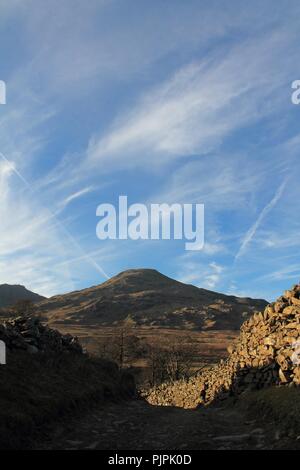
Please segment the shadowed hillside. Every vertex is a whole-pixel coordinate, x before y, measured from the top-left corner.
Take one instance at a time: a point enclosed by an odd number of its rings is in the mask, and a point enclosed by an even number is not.
[[[58,423],[62,418],[72,415],[108,400],[118,400],[130,397],[134,394],[134,381],[128,373],[119,371],[115,363],[90,357],[84,353],[78,340],[70,335],[62,335],[58,332],[40,323],[36,317],[22,316],[0,324],[0,340],[5,342],[7,351],[7,363],[0,366],[1,371],[0,392],[0,449],[21,449],[31,447],[37,438],[40,438],[47,429],[54,422]]]
[[[128,317],[135,326],[153,326],[160,327],[212,330],[233,330],[238,329],[244,320],[255,311],[264,308],[267,302],[261,299],[239,298],[218,293],[176,281],[154,270],[148,269],[132,269],[119,274],[101,285],[63,295],[52,297],[39,304],[39,309],[50,323],[68,323],[86,325],[111,326],[122,324]]]
[[[0,286],[0,308],[8,307],[13,305],[17,302],[21,300],[28,300],[35,303],[39,302],[45,299],[45,297],[39,295],[26,289],[23,285],[14,285],[4,284]]]

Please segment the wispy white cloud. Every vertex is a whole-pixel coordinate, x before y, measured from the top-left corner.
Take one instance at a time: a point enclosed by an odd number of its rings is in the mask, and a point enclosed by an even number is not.
[[[284,229],[279,228],[281,232],[277,233],[273,231],[265,230],[261,230],[260,235],[256,237],[257,243],[263,247],[263,249],[267,248],[276,250],[281,249],[286,249],[295,248],[300,246],[299,233],[300,227],[297,223],[295,226],[289,226],[289,234],[283,233]]]
[[[88,187],[84,188],[66,197],[66,198],[59,202],[58,207],[59,205],[59,211],[61,211],[66,208],[69,204],[75,200],[80,198],[85,195],[93,191],[94,189],[93,185]]]
[[[12,14],[21,21],[23,34],[26,39],[26,51],[30,58],[28,72],[36,71],[41,79],[40,85],[47,88],[51,94],[69,95],[80,90],[83,94],[85,87],[100,89],[115,83],[127,82],[133,77],[138,81],[148,81],[154,75],[159,61],[160,73],[166,69],[163,59],[173,55],[183,54],[189,56],[193,53],[205,53],[210,44],[228,36],[232,30],[248,29],[250,23],[253,30],[258,33],[262,27],[269,27],[276,18],[280,18],[280,12],[273,12],[270,18],[267,14],[257,15],[255,6],[246,10],[237,2],[228,5],[226,9],[220,8],[218,1],[199,6],[197,2],[189,5],[184,2],[176,2],[175,8],[167,3],[140,1],[132,9],[129,1],[117,2],[113,0],[89,0],[88,4],[77,0],[53,0],[42,5],[36,0],[1,0],[1,15]],[[265,5],[262,10],[270,11]]]
[[[289,264],[289,265],[280,269],[275,270],[265,275],[259,277],[260,282],[261,281],[281,281],[298,278],[299,281],[300,277],[300,264]]]
[[[214,255],[218,253],[222,253],[226,252],[226,247],[221,243],[215,243],[205,242],[202,251],[203,254],[208,255]]]
[[[76,239],[49,208],[43,205],[36,197],[36,193],[32,191],[30,185],[15,167],[3,154],[0,163],[0,193],[1,197],[0,214],[1,223],[0,244],[0,282],[17,283],[25,283],[28,287],[49,296],[62,290],[70,290],[74,289],[73,277],[68,260],[74,265],[74,253],[77,254],[78,261],[84,261],[94,269],[103,278],[107,280],[108,276],[96,258],[85,251]],[[73,199],[80,196],[73,194]],[[85,271],[81,264],[81,272]]]
[[[208,289],[213,289],[220,285],[225,268],[223,265],[215,261],[207,261],[200,257],[200,253],[189,252],[178,257],[176,261],[177,267],[177,277],[181,282],[194,284],[196,286]]]
[[[22,190],[16,190],[16,186],[12,186],[15,174],[10,167],[8,172],[6,163],[2,163],[0,168],[1,190],[1,196],[0,215],[1,223],[0,246],[0,282],[17,283],[25,284],[30,288],[47,294],[51,293],[51,285],[57,288],[60,282],[69,288],[73,285],[68,269],[52,270],[50,266],[55,259],[66,256],[67,247],[60,237],[56,225],[52,222],[47,222],[48,214],[33,201],[29,199],[28,194]],[[54,245],[56,250],[51,249]],[[40,285],[43,279],[43,286]]]
[[[281,61],[280,68],[276,59],[279,51],[287,44],[288,40],[285,34],[277,32],[244,43],[231,49],[218,51],[199,63],[195,62],[182,68],[166,82],[144,95],[134,107],[117,118],[111,130],[104,135],[92,138],[88,146],[86,166],[95,167],[100,161],[108,172],[112,167],[153,165],[195,154],[205,154],[217,148],[226,136],[246,124],[260,119],[272,111],[269,105],[273,93],[288,77],[288,70],[293,62],[284,57],[285,67]],[[272,99],[273,107],[279,105],[277,97]]]

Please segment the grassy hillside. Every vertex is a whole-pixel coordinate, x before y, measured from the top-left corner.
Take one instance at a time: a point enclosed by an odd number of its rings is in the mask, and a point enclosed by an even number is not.
[[[106,400],[117,400],[134,395],[135,387],[132,377],[127,372],[120,372],[116,364],[109,361],[92,358],[84,354],[76,338],[69,335],[62,336],[59,332],[42,325],[38,319],[30,317],[19,317],[0,325],[0,339],[6,342],[7,352],[6,364],[0,365],[0,449],[19,449],[31,447],[38,436],[39,440],[49,425],[84,408],[92,406],[96,403]]]
[[[296,436],[300,435],[300,391],[298,387],[294,387],[290,388],[286,387],[273,387],[246,394],[241,398],[240,405],[246,408],[251,418],[254,417],[260,416],[263,421],[272,423],[274,427],[279,429],[286,434],[292,436]]]
[[[0,366],[0,449],[18,449],[27,448],[34,444],[36,437],[40,439],[52,422],[65,418],[69,413],[73,414],[96,403],[105,400],[118,400],[129,396],[132,391],[130,381],[120,374],[115,366],[111,363],[88,358],[84,356],[75,357],[69,354],[44,356],[37,355],[31,356],[20,352],[8,355],[8,362],[6,366]]]
[[[267,303],[260,299],[240,298],[233,296],[229,296],[179,282],[151,269],[132,269],[119,274],[102,284],[86,289],[50,298],[39,304],[39,310],[50,324],[57,323],[75,324],[106,327],[120,325],[129,318],[136,326],[151,326],[167,328],[213,330],[238,330],[244,320],[256,310],[264,308]]]

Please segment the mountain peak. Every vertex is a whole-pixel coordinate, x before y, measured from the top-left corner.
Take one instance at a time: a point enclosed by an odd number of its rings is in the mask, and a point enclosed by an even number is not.
[[[148,284],[151,283],[156,284],[162,282],[175,283],[179,282],[170,278],[165,275],[154,269],[146,268],[137,268],[135,269],[131,269],[123,271],[118,274],[114,276],[103,284],[101,286],[105,285],[108,283],[112,284],[122,282],[135,283],[133,284],[140,283],[144,283]]]
[[[262,308],[268,303],[264,300],[250,299],[242,299],[232,296],[228,296],[182,283],[166,276],[154,269],[141,268],[124,271],[113,277],[102,284],[90,288],[51,298],[41,303],[40,308],[51,323],[70,323],[109,326],[121,324],[129,316],[133,319],[136,325],[175,328],[238,329],[247,315],[258,309]]]
[[[111,280],[113,279],[117,279],[129,277],[137,277],[135,278],[142,277],[151,277],[153,278],[158,277],[156,278],[167,277],[155,269],[147,268],[132,268],[134,269],[129,269],[121,272],[111,278]]]

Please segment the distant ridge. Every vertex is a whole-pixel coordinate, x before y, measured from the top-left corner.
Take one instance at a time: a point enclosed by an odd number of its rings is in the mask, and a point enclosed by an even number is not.
[[[41,312],[50,323],[74,323],[82,325],[112,326],[121,324],[129,318],[137,326],[147,326],[192,329],[222,329],[237,330],[246,318],[255,311],[264,308],[268,303],[262,299],[239,298],[218,293],[182,283],[168,277],[153,269],[132,269],[120,273],[104,283],[97,286],[63,295],[55,296],[40,303],[39,307]]]
[[[29,300],[35,303],[45,300],[45,297],[39,295],[27,289],[21,285],[16,285],[2,284],[0,287],[0,308],[5,308],[14,305],[17,301],[22,300]]]

